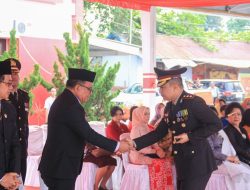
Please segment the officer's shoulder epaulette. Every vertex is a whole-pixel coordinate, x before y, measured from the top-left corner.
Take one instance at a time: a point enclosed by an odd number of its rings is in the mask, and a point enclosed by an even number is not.
[[[187,94],[183,95],[182,99],[184,100],[193,99],[195,98],[195,95],[191,94]]]

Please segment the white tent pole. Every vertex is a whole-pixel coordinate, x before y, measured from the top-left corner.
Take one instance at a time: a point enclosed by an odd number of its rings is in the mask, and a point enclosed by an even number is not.
[[[155,44],[156,22],[156,11],[154,7],[152,7],[150,11],[150,12],[141,11],[141,15],[142,37],[142,51],[143,73],[143,104],[151,108],[151,110],[154,110],[155,104],[156,102],[154,101],[155,97],[155,76],[153,68],[154,68],[156,64],[155,53]],[[152,113],[151,115],[155,114],[151,112]]]

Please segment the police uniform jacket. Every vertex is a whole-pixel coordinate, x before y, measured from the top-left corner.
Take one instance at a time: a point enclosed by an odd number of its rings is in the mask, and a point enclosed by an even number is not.
[[[114,151],[117,145],[117,142],[107,139],[93,130],[88,123],[85,118],[85,112],[78,100],[69,89],[65,89],[61,95],[59,95],[52,105],[49,113],[48,120],[48,133],[47,138],[40,162],[39,169],[42,176],[53,178],[68,179],[75,179],[81,171],[83,160],[83,154],[85,145],[85,141],[114,153]]]
[[[17,91],[17,97],[13,96],[15,95],[11,93],[9,97],[9,99],[14,106],[16,110],[17,114],[17,120],[16,120],[19,138],[19,139],[21,146],[21,153],[22,157],[26,157],[27,156],[28,140],[29,130],[28,123],[29,105],[29,97],[27,92],[23,90],[19,89]]]
[[[136,146],[137,144],[137,149],[141,149],[159,140],[167,134],[169,128],[172,132],[173,136],[178,135],[184,133],[188,133],[189,141],[183,144],[173,144],[173,153],[177,174],[178,180],[187,179],[209,174],[214,170],[216,170],[216,165],[212,150],[206,138],[212,134],[220,130],[222,126],[220,120],[206,104],[204,100],[201,98],[183,91],[176,104],[170,102],[166,105],[165,112],[165,117],[160,123],[158,127],[155,131],[135,140]]]
[[[16,113],[14,107],[9,102],[5,100],[1,100],[0,122],[0,178],[2,178],[5,173],[10,172],[15,172],[19,174],[20,172],[20,144],[18,138],[16,124]]]

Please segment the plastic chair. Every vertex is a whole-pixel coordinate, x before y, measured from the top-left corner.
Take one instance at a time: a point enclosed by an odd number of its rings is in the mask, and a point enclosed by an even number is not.
[[[129,163],[129,159],[128,154],[127,152],[122,154],[123,163],[125,170],[125,172],[122,179],[121,186],[121,190],[150,190],[149,177],[148,166],[146,165],[137,165]],[[129,138],[129,133],[125,133],[120,136],[120,140],[122,140],[126,138]]]

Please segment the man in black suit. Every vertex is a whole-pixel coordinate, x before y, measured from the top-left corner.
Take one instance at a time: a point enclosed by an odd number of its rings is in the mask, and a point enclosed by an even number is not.
[[[11,63],[12,79],[12,85],[13,89],[9,96],[9,99],[14,106],[16,110],[17,116],[16,122],[18,131],[19,139],[21,147],[21,176],[24,184],[25,182],[27,163],[27,157],[28,139],[29,131],[28,124],[29,104],[29,96],[27,92],[21,89],[18,89],[19,79],[19,73],[21,69],[21,64],[18,60],[13,58],[8,59],[4,61],[8,61]]]
[[[2,61],[0,64],[0,190],[7,189],[13,190],[17,188],[20,184],[20,180],[18,178],[20,171],[20,146],[17,133],[16,122],[16,113],[14,108],[12,104],[7,101],[9,95],[12,89],[11,69],[10,62],[6,61]]]
[[[173,139],[173,153],[177,174],[177,186],[178,190],[204,190],[213,170],[216,170],[215,160],[211,149],[206,139],[207,137],[221,129],[221,123],[219,119],[207,105],[204,100],[197,96],[188,93],[183,90],[183,86],[181,76],[187,69],[185,68],[178,68],[167,70],[162,70],[155,68],[158,80],[158,87],[160,87],[160,92],[163,98],[169,102],[166,105],[164,117],[156,130],[140,138],[134,139],[134,146],[139,150],[156,142],[165,136],[169,128],[172,132]]]
[[[43,180],[50,190],[74,190],[76,177],[80,174],[83,162],[83,156],[85,144],[87,142],[112,152],[118,151],[122,152],[127,151],[130,147],[128,142],[124,141],[117,143],[116,141],[110,140],[95,132],[88,123],[85,118],[85,112],[81,104],[87,101],[92,92],[92,84],[95,77],[95,73],[84,69],[76,69],[70,68],[68,72],[69,78],[66,84],[66,89],[55,100],[51,107],[48,118],[48,133],[39,168]]]

